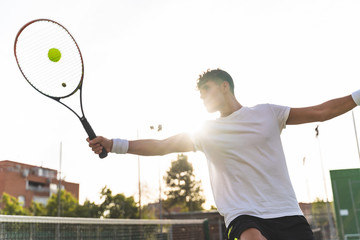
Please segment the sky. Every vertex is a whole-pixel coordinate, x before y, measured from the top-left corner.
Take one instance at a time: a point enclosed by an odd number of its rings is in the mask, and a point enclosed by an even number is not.
[[[172,160],[178,159],[176,154],[159,157],[144,157],[111,154],[105,159],[100,159],[92,153],[85,140],[87,136],[79,120],[68,110],[54,101],[36,92],[25,80],[18,69],[13,52],[15,36],[20,28],[29,21],[41,18],[51,19],[65,26],[77,41],[84,57],[85,75],[83,89],[83,102],[85,114],[96,134],[112,138],[136,139],[141,138],[164,138],[180,132],[196,130],[206,119],[217,118],[216,114],[207,114],[196,90],[196,80],[200,74],[208,69],[221,68],[230,73],[235,83],[235,93],[241,105],[252,106],[262,103],[270,103],[296,107],[304,107],[319,104],[330,99],[348,95],[360,88],[360,2],[347,0],[245,0],[241,1],[219,0],[116,0],[76,0],[53,1],[49,0],[2,0],[0,4],[0,147],[0,160],[10,160],[59,170],[60,154],[60,143],[62,143],[61,172],[66,181],[80,183],[80,203],[87,199],[99,203],[100,191],[106,185],[115,193],[123,193],[128,196],[133,195],[138,201],[138,159],[140,163],[140,176],[143,203],[157,201],[159,194],[159,181],[169,168]],[[327,122],[288,126],[281,134],[290,176],[299,202],[309,202],[317,198],[332,200],[329,170],[360,167],[353,117],[360,128],[360,109],[355,110]],[[207,201],[204,207],[214,205],[208,176],[206,160],[201,152],[186,154],[193,165],[196,178],[201,181]],[[150,126],[164,125],[161,132],[150,130]],[[318,125],[320,134],[316,139],[315,129]],[[79,99],[67,100],[76,105]]]

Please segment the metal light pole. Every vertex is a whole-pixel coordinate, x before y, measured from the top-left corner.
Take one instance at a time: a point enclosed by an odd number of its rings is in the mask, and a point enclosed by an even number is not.
[[[311,203],[311,196],[308,177],[308,172],[305,165],[306,165],[306,157],[303,157],[303,160],[302,160],[305,173],[305,177],[306,187],[308,198],[309,203]]]
[[[160,167],[159,170],[159,219],[162,219],[162,207],[161,192],[162,194],[161,185],[161,180]],[[159,132],[162,131],[162,124],[158,124],[157,126],[157,130],[155,131]],[[150,127],[151,130],[155,130],[155,128],[152,124]]]
[[[138,180],[139,196],[139,219],[142,219],[142,212],[141,197],[141,186],[140,171],[140,158],[138,154]],[[139,139],[139,131],[137,128],[137,139]]]
[[[318,140],[318,145],[320,156],[321,165],[323,178],[324,188],[326,197],[327,211],[328,219],[330,227],[330,238],[333,239],[333,235],[334,237],[336,234],[334,230],[334,225],[333,220],[331,215],[330,204],[328,198],[327,186],[326,181],[325,174],[324,170],[322,153],[321,148],[319,137],[319,125],[317,125],[316,129],[315,127],[317,142]]]
[[[59,177],[58,184],[58,211],[57,216],[60,217],[61,215],[61,177],[62,153],[62,142],[60,142],[60,151],[59,162],[59,166],[58,179]],[[56,240],[59,240],[61,235],[60,232],[60,223],[57,224],[56,233]]]
[[[352,115],[354,127],[355,136],[356,138],[357,147],[359,159],[360,162],[360,152],[358,139],[357,130],[356,124],[355,122],[354,111],[352,111]]]
[[[58,178],[59,176],[58,185],[58,214],[57,214],[59,218],[61,215],[61,176],[62,154],[62,142],[60,142],[60,148],[59,165],[59,171]]]

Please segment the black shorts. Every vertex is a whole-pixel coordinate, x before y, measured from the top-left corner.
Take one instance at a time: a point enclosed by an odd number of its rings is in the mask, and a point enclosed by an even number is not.
[[[277,218],[265,219],[260,218],[247,215],[241,215],[232,221],[226,231],[226,240],[233,240],[240,239],[240,235],[246,230],[250,228],[255,228],[259,230],[264,237],[268,240],[314,240],[313,233],[309,224],[304,216],[289,216]]]

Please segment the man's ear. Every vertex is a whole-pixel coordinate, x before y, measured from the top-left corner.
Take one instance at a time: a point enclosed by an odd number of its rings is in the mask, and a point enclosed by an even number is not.
[[[228,82],[227,81],[223,81],[221,85],[221,87],[223,91],[223,92],[228,91],[230,91],[230,87]]]

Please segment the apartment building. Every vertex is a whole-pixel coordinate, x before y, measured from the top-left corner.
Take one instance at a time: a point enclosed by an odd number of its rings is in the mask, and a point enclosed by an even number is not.
[[[59,182],[57,178],[57,170],[31,165],[21,163],[7,160],[0,161],[0,198],[4,192],[17,198],[24,207],[28,207],[31,205],[32,201],[41,203],[45,205],[52,194],[57,193]],[[79,199],[79,184],[63,181],[61,181],[61,189],[64,189],[72,194],[77,199]]]

